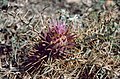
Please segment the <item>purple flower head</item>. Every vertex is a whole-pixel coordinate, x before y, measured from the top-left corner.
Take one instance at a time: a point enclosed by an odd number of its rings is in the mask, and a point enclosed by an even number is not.
[[[66,22],[56,21],[52,21],[53,30],[54,28],[58,35],[59,33],[60,35],[65,33],[67,30],[65,23]]]
[[[66,52],[70,49],[74,47],[75,43],[76,34],[72,33],[71,34],[70,28],[67,28],[64,22],[58,21],[53,21],[52,19],[52,24],[51,22],[46,32],[45,30],[41,31],[40,39],[41,37],[40,41],[39,41],[33,46],[32,50],[36,50],[28,53],[30,54],[27,55],[27,58],[23,64],[24,67],[26,72],[32,73],[37,72],[42,64],[41,62],[44,60],[45,61],[49,60],[48,59],[48,58],[57,59],[64,59],[68,57],[69,57],[70,54]]]
[[[56,31],[58,34],[64,34],[66,31],[66,27],[65,23],[57,23],[56,27],[55,25]]]

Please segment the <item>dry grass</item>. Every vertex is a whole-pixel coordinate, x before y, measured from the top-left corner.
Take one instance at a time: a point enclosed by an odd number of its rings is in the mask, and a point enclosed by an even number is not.
[[[119,0],[117,0],[112,2],[102,1],[98,1],[100,0],[93,1],[91,6],[87,6],[83,0],[82,1],[84,2],[79,4],[74,3],[68,4],[66,2],[62,1],[60,2],[56,0],[50,0],[52,1],[44,0],[46,1],[38,0],[29,0],[31,1],[26,0],[23,3],[23,0],[15,0],[14,2],[10,1],[8,1],[9,6],[8,7],[4,7],[5,2],[3,3],[1,2],[2,6],[0,6],[1,9],[0,14],[0,79],[119,79],[120,77],[120,25],[119,18],[120,14],[119,9]],[[43,61],[44,64],[42,64],[39,71],[33,74],[29,73],[26,71],[21,67],[21,63],[25,60],[26,56],[36,42],[37,39],[39,39],[39,35],[38,34],[42,31],[40,30],[46,29],[49,25],[48,21],[49,22],[51,18],[54,19],[60,19],[66,22],[67,26],[71,27],[72,28],[71,32],[73,32],[77,33],[79,37],[76,40],[76,44],[75,48],[67,52],[74,54],[67,59],[63,60],[48,60],[47,62]],[[3,0],[3,1],[7,2],[7,0]]]

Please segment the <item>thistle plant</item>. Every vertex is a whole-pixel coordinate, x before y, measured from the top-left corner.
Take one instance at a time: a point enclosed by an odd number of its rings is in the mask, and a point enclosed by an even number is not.
[[[65,23],[61,22],[55,22],[57,23],[53,23],[52,26],[49,26],[46,32],[43,30],[40,35],[40,39],[42,39],[38,42],[40,43],[35,44],[33,48],[33,49],[37,51],[29,53],[29,56],[28,54],[27,58],[24,63],[25,67],[24,66],[25,70],[27,70],[29,72],[35,72],[39,70],[40,68],[41,62],[44,61],[42,60],[47,61],[48,58],[57,59],[63,59],[69,56],[69,53],[66,51],[74,47],[75,43],[76,34],[72,33],[71,32],[69,28],[67,27],[66,27]]]

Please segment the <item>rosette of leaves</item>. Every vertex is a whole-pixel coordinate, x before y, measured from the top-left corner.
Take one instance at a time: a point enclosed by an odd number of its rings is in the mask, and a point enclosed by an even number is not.
[[[53,60],[56,59],[63,59],[67,58],[70,54],[66,51],[74,47],[75,43],[76,34],[75,33],[71,33],[70,29],[67,27],[66,27],[65,23],[61,22],[57,22],[53,24],[51,25],[53,26],[49,26],[47,30],[48,31],[44,31],[44,30],[40,33],[40,37],[41,41],[40,39],[39,43],[36,43],[33,48],[33,50],[35,50],[34,52],[30,52],[27,56],[27,58],[24,63],[24,65],[23,63],[25,71],[32,73],[36,72],[36,71],[40,70],[43,61],[47,61],[49,59],[47,58],[52,58]]]

